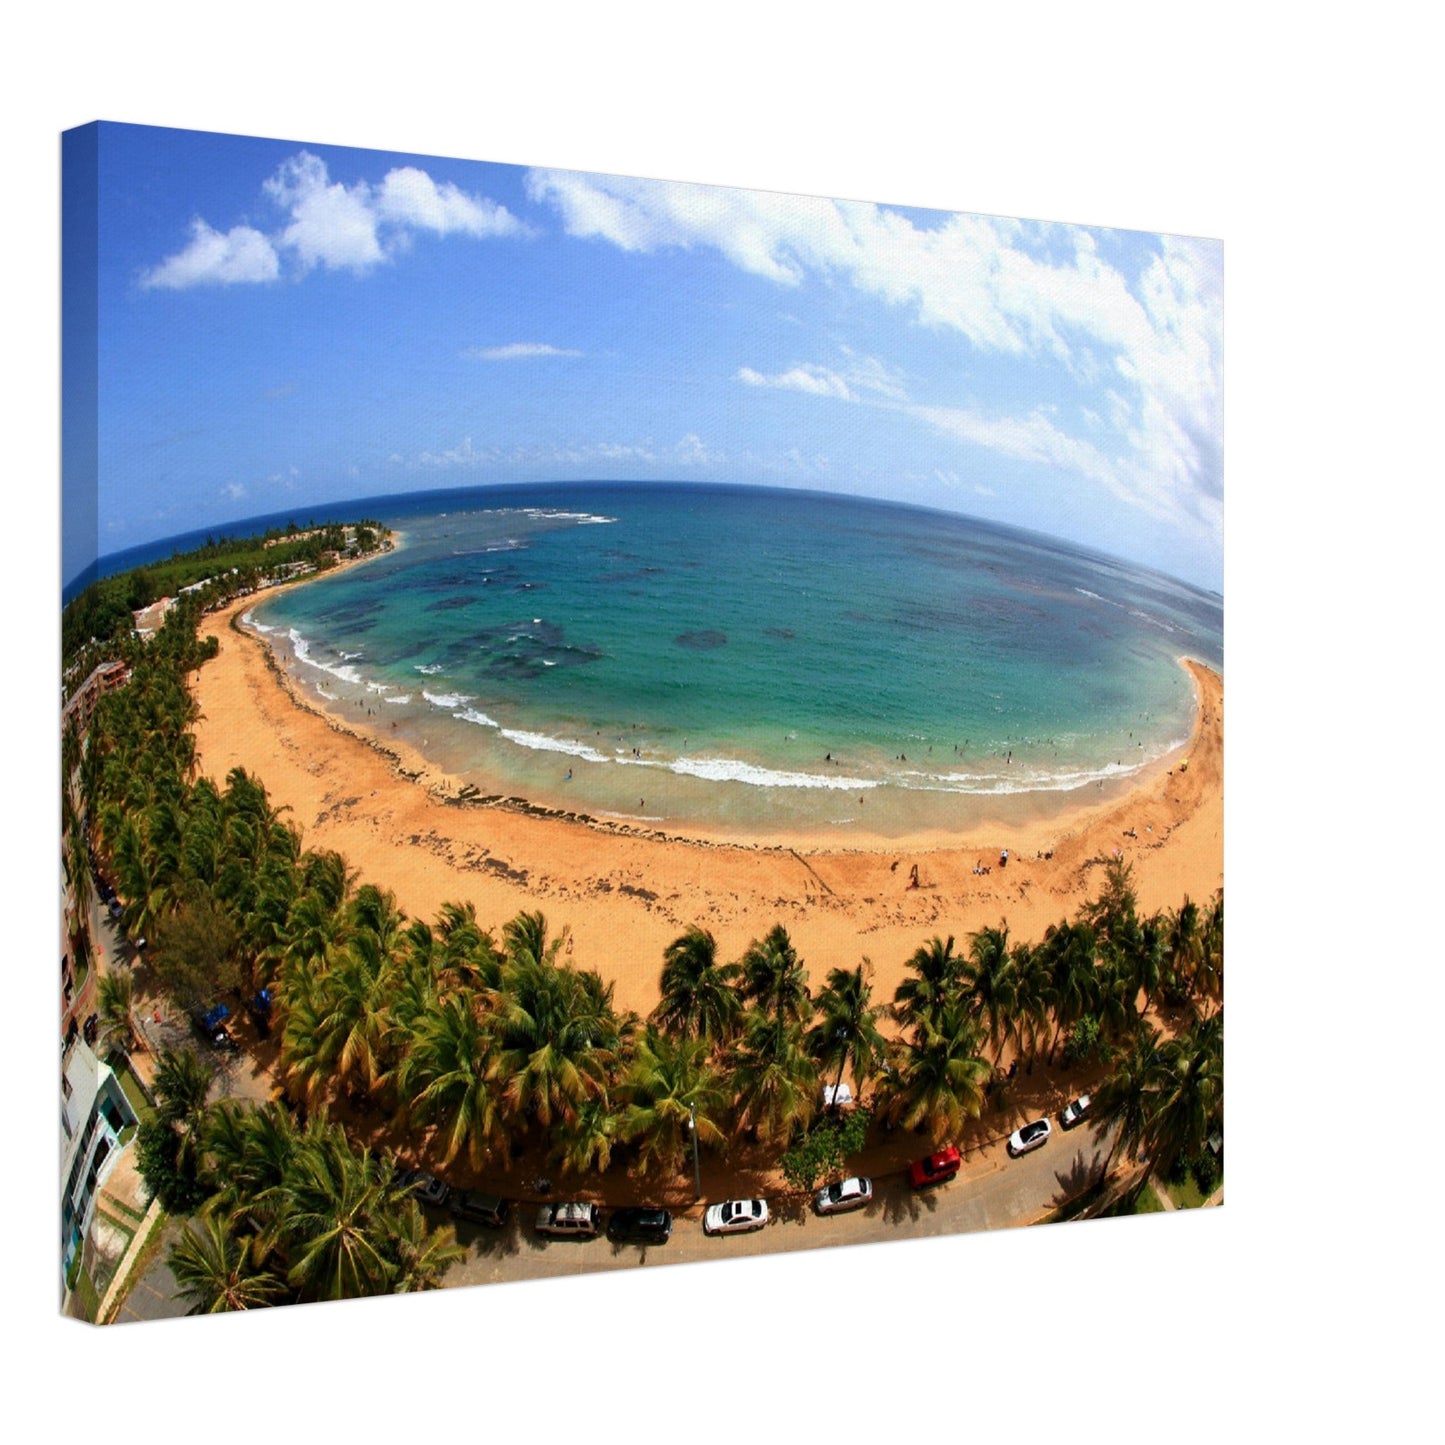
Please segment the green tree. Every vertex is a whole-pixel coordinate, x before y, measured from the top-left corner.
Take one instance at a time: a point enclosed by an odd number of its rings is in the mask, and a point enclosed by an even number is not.
[[[733,1034],[743,1008],[735,984],[740,972],[737,966],[718,963],[715,940],[710,931],[694,925],[666,947],[661,982],[661,998],[651,1017],[656,1026],[675,1034],[726,1042]]]
[[[188,1011],[211,1003],[221,994],[238,992],[242,978],[236,953],[237,931],[229,915],[206,893],[198,893],[160,923],[152,945],[152,958],[157,980],[170,999],[180,1008]]]
[[[479,1170],[495,1150],[505,1147],[507,1138],[489,1031],[469,995],[457,992],[439,1003],[435,1011],[422,1015],[415,1025],[411,1046],[399,1069],[399,1093],[410,1101],[407,1112],[419,1123],[438,1123],[445,1146],[442,1164],[449,1164],[461,1153]]]
[[[673,1175],[684,1167],[692,1144],[691,1123],[695,1116],[698,1145],[717,1149],[726,1142],[722,1127],[728,1103],[726,1088],[709,1060],[707,1039],[700,1037],[677,1037],[649,1027],[640,1041],[618,1087],[618,1096],[625,1104],[620,1123],[621,1136],[637,1146],[637,1172],[644,1174]]]
[[[965,995],[974,1014],[986,1027],[986,1036],[994,1048],[995,1066],[1000,1061],[1004,1045],[1013,1029],[1018,1003],[1017,979],[1008,943],[1008,930],[1006,922],[999,927],[986,926],[971,938],[969,948],[969,961],[961,974]]]
[[[886,1116],[893,1124],[926,1133],[935,1145],[958,1135],[968,1119],[980,1117],[984,1100],[984,1088],[991,1066],[977,1054],[981,1034],[961,999],[923,1016],[900,1048],[898,1072],[890,1081],[884,1107]]]
[[[841,1083],[845,1069],[851,1065],[860,1101],[865,1087],[878,1073],[886,1052],[885,1041],[877,1026],[880,1009],[871,1004],[872,988],[867,978],[872,966],[866,958],[853,970],[835,968],[829,972],[825,986],[816,999],[817,1020],[807,1037],[809,1049],[822,1070],[831,1071],[836,1067],[835,1088]]]
[[[271,1272],[253,1262],[247,1240],[237,1237],[224,1218],[204,1210],[182,1233],[168,1253],[167,1263],[180,1286],[179,1297],[189,1302],[188,1314],[192,1315],[251,1309],[275,1303],[284,1293],[284,1285]]]
[[[950,935],[945,941],[936,936],[927,944],[919,947],[909,959],[906,966],[914,976],[905,980],[896,988],[892,1010],[895,1018],[906,1027],[940,1016],[961,998],[965,987],[964,962],[954,951],[954,938]]]

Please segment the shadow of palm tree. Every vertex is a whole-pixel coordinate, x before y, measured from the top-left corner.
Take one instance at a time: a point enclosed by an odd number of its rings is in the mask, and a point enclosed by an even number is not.
[[[1055,1208],[1068,1203],[1098,1183],[1102,1175],[1102,1162],[1093,1156],[1080,1153],[1075,1155],[1068,1169],[1062,1172],[1055,1170],[1056,1192],[1050,1202]]]

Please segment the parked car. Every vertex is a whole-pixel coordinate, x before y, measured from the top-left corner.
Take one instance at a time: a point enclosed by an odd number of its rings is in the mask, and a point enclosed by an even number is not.
[[[1008,1141],[1007,1148],[1010,1155],[1016,1157],[1042,1146],[1051,1135],[1051,1126],[1047,1118],[1040,1118],[1023,1126],[1011,1135]]]
[[[822,1092],[824,1108],[831,1108],[836,1107],[840,1109],[852,1107],[854,1100],[850,1086],[846,1083],[840,1083],[836,1085],[824,1085]]]
[[[710,1235],[753,1232],[767,1224],[769,1216],[766,1202],[761,1199],[744,1200],[731,1200],[709,1206],[705,1212],[703,1222],[704,1233]]]
[[[506,1223],[510,1212],[510,1202],[495,1195],[478,1191],[467,1190],[452,1192],[449,1202],[450,1211],[459,1218],[478,1223],[490,1228],[500,1228]]]
[[[666,1209],[639,1206],[622,1208],[612,1213],[609,1219],[606,1232],[609,1238],[617,1242],[666,1244],[672,1230],[672,1217]]]
[[[196,1008],[191,1013],[192,1023],[198,1033],[215,1048],[223,1051],[234,1052],[237,1046],[224,1021],[229,1015],[229,1008],[224,1004],[219,1003],[208,1009]]]
[[[446,1204],[450,1191],[449,1186],[442,1180],[424,1171],[409,1169],[398,1171],[396,1178],[397,1185],[409,1192],[422,1203],[439,1208]]]
[[[554,1237],[591,1238],[600,1232],[600,1211],[594,1203],[576,1201],[565,1201],[554,1203],[544,1203],[539,1209],[535,1226],[537,1233]]]
[[[951,1145],[923,1159],[914,1161],[910,1166],[909,1174],[911,1186],[915,1189],[922,1189],[946,1183],[954,1178],[961,1167],[961,1155],[956,1146]]]
[[[872,1181],[867,1178],[854,1176],[828,1185],[815,1192],[814,1207],[818,1214],[823,1215],[845,1212],[864,1207],[871,1202],[873,1195]]]
[[[1064,1130],[1069,1130],[1083,1120],[1089,1113],[1091,1105],[1090,1095],[1085,1094],[1067,1104],[1061,1112],[1059,1117],[1061,1126]]]

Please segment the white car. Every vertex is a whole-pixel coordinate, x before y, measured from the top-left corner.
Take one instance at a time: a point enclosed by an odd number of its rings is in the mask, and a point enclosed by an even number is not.
[[[703,1226],[705,1234],[712,1235],[750,1232],[762,1228],[768,1221],[768,1210],[766,1202],[761,1199],[733,1200],[709,1206],[704,1215]]]
[[[1090,1096],[1085,1094],[1066,1105],[1059,1115],[1061,1127],[1065,1130],[1071,1129],[1084,1119],[1090,1113],[1091,1101]]]
[[[870,1179],[854,1176],[828,1185],[815,1192],[814,1205],[818,1214],[823,1215],[845,1212],[867,1206],[873,1198],[873,1187]]]
[[[1007,1147],[1010,1155],[1016,1157],[1042,1146],[1048,1139],[1052,1131],[1048,1118],[1040,1118],[1021,1127],[1010,1136]]]

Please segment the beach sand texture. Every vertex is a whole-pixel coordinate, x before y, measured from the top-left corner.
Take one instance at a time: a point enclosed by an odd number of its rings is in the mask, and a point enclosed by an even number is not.
[[[752,846],[654,836],[500,807],[450,802],[458,787],[415,753],[352,731],[297,699],[261,640],[230,625],[254,600],[246,597],[202,621],[202,635],[216,636],[221,651],[192,681],[201,716],[196,726],[200,771],[220,781],[236,766],[258,776],[310,848],[338,850],[363,881],[390,889],[406,914],[432,921],[444,902],[473,902],[479,923],[495,931],[521,910],[542,910],[553,933],[571,929],[573,965],[593,968],[615,985],[615,1004],[645,1013],[656,1003],[664,948],[693,922],[713,931],[722,958],[734,959],[778,921],[785,925],[817,991],[829,970],[871,959],[876,1000],[890,1000],[912,952],[934,934],[954,936],[960,948],[977,929],[1006,920],[1013,941],[1035,941],[1098,889],[1102,864],[1117,848],[1132,865],[1140,906],[1147,911],[1208,899],[1223,883],[1223,681],[1204,665],[1186,661],[1200,700],[1191,741],[1185,750],[1159,762],[1121,799],[1075,806],[1046,822],[1018,825],[994,821],[902,842],[857,836],[847,850],[810,845],[807,836],[760,840]],[[916,863],[920,887],[908,887]]]

